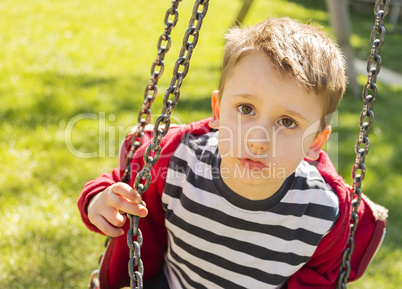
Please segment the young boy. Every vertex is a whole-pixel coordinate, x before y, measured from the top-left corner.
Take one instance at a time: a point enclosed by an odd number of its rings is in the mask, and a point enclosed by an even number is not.
[[[252,27],[231,29],[227,36],[220,86],[212,95],[212,117],[186,126],[172,127],[163,139],[161,157],[152,170],[152,183],[142,198],[132,187],[135,176],[143,165],[142,155],[151,138],[151,132],[146,133],[143,144],[133,159],[133,176],[130,185],[118,182],[125,167],[115,168],[112,174],[105,174],[86,184],[78,203],[83,220],[89,229],[123,240],[114,250],[115,258],[125,261],[118,266],[126,267],[128,256],[124,237],[127,227],[125,212],[142,217],[140,225],[144,238],[142,257],[145,268],[145,279],[149,280],[163,273],[171,288],[311,288],[333,288],[338,275],[341,256],[349,234],[349,189],[336,173],[327,156],[321,149],[331,133],[329,122],[345,90],[346,83],[344,59],[339,49],[328,36],[318,29],[287,18],[277,19],[270,18]],[[109,278],[109,287],[127,285],[127,272],[125,268]],[[130,135],[123,145],[120,161],[122,165],[130,145]]]

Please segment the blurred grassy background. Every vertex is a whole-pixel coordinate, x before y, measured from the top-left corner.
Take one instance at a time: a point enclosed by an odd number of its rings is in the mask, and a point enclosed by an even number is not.
[[[76,206],[76,201],[85,182],[114,167],[117,162],[117,151],[121,140],[136,121],[137,111],[150,75],[149,70],[156,53],[157,40],[163,29],[164,14],[171,1],[158,0],[150,1],[4,0],[0,2],[0,206],[0,288],[83,288],[103,249],[104,237],[88,232],[81,221]],[[367,172],[363,187],[365,193],[390,209],[387,237],[375,260],[361,280],[348,287],[353,288],[399,288],[402,281],[402,213],[399,208],[402,203],[401,123],[400,119],[402,84],[388,85],[379,83],[375,107],[376,119],[370,139],[372,145],[367,160]],[[234,21],[242,1],[222,0],[211,3],[191,65],[190,72],[182,88],[181,101],[174,114],[178,121],[188,122],[210,116],[210,93],[217,87],[223,43],[222,36]],[[280,0],[275,1],[255,0],[244,24],[254,24],[268,16],[291,16],[305,23],[311,18],[314,25],[322,25],[326,31],[331,32],[324,1]],[[333,140],[339,142],[335,151],[339,171],[350,184],[350,169],[354,161],[354,143],[359,131],[358,122],[362,104],[348,92],[339,109],[338,120],[334,127]],[[370,52],[369,36],[374,21],[372,14],[359,10],[351,10],[353,31],[352,40],[357,57],[365,60]],[[386,42],[382,50],[383,65],[402,74],[402,24],[395,26],[387,25]],[[193,3],[188,0],[180,4],[181,11],[179,24],[172,35],[173,48],[166,58],[165,76],[160,83],[160,92],[166,89]],[[359,76],[359,85],[365,84],[365,76]],[[161,104],[155,103],[153,112],[158,112]]]

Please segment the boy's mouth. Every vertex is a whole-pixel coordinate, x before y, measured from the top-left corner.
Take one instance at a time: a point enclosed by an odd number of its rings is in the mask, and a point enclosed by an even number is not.
[[[266,169],[268,166],[262,161],[257,159],[251,158],[245,157],[247,158],[240,158],[238,159],[242,165],[250,169]]]

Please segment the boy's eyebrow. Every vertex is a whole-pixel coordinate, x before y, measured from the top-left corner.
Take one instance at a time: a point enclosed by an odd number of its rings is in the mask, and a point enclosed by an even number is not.
[[[240,97],[248,99],[258,99],[253,95],[245,93],[239,93],[237,94],[233,94],[232,97]]]
[[[291,115],[301,119],[307,121],[307,118],[297,111],[290,108],[285,108],[286,112]]]
[[[281,109],[285,110],[286,114],[288,114],[296,117],[302,119],[302,120],[307,121],[307,118],[299,112],[291,108],[288,107],[284,107]],[[258,98],[253,95],[249,94],[244,94],[240,93],[238,94],[233,94],[232,97],[239,97],[247,99],[257,99],[258,101]]]

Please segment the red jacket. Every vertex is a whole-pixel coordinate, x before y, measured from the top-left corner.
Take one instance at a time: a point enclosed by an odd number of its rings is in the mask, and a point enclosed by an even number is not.
[[[340,214],[339,218],[332,229],[321,241],[312,257],[301,269],[288,279],[287,284],[288,288],[334,288],[338,277],[341,257],[349,237],[349,225],[351,206],[350,198],[352,190],[337,173],[326,153],[322,151],[316,164],[319,171],[326,181],[336,192],[339,198]],[[144,193],[143,198],[150,213],[147,217],[140,220],[140,227],[144,240],[141,252],[141,257],[144,264],[144,280],[152,279],[160,273],[163,266],[165,249],[167,245],[167,234],[164,224],[164,211],[161,205],[161,196],[164,188],[166,171],[171,157],[185,134],[190,133],[197,135],[204,134],[210,130],[208,124],[209,118],[183,127],[171,127],[167,135],[163,138],[161,156],[156,165],[153,166],[151,173],[153,177],[151,185],[148,190]],[[385,226],[385,221],[376,220],[372,203],[364,197],[358,210],[359,223],[355,236],[355,247],[351,262],[352,268],[349,280],[355,280],[363,274],[381,242]],[[128,286],[129,280],[127,266],[129,259],[129,251],[127,246],[126,235],[112,239],[105,254],[101,265],[100,280],[102,289],[112,289]],[[112,173],[106,173],[86,184],[78,201],[78,205],[83,221],[91,231],[100,232],[89,220],[87,214],[87,207],[91,197],[119,181],[124,171],[115,168]],[[144,162],[142,157],[146,147],[152,139],[151,132],[147,132],[142,145],[134,156],[132,165],[133,173],[130,184],[132,186],[136,174],[142,167]],[[124,168],[124,161],[130,146],[131,134],[124,141],[120,158],[120,168]],[[128,221],[124,227],[126,233],[129,226]]]

